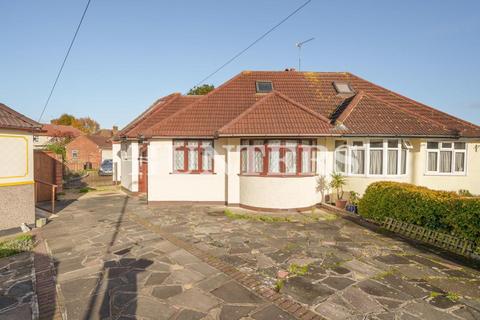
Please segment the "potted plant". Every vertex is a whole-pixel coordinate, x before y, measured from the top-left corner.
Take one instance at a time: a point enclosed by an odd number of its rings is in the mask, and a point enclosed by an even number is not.
[[[359,193],[358,193],[354,191],[350,191],[349,202],[350,203],[346,206],[346,210],[353,213],[358,213],[358,207],[359,197]]]
[[[325,176],[321,176],[317,178],[317,185],[316,189],[318,193],[319,191],[321,195],[321,203],[329,202],[328,201],[327,196],[325,193],[329,190],[330,186]]]
[[[332,173],[331,176],[330,187],[335,190],[336,190],[337,198],[336,203],[335,201],[335,206],[341,209],[344,209],[347,203],[347,200],[343,200],[344,191],[343,188],[346,184],[346,180],[344,176],[340,173]]]

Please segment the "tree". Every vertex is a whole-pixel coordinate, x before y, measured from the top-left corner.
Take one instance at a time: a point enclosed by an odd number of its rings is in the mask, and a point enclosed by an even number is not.
[[[89,117],[76,118],[75,116],[65,113],[58,118],[51,120],[52,125],[53,124],[71,126],[76,128],[87,134],[92,134],[98,131],[100,127],[99,123],[93,119]]]
[[[100,129],[100,126],[98,122],[89,117],[84,117],[76,120],[76,122],[74,126],[80,130],[88,134],[92,134],[96,132]]]
[[[189,90],[190,91],[186,94],[189,95],[204,95],[208,93],[214,89],[214,85],[204,84],[200,86],[196,86]]]
[[[51,120],[51,124],[73,126],[76,120],[75,116],[65,113],[64,112],[59,118]]]

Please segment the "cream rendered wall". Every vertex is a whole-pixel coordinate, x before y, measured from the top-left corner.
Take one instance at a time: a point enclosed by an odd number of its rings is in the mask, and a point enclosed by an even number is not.
[[[312,206],[320,202],[320,196],[316,191],[316,176],[302,177],[269,177],[247,176],[240,176],[240,203],[243,205],[262,208],[286,209],[299,208],[304,208]]]
[[[138,143],[134,141],[121,142],[124,149],[122,152],[121,171],[121,186],[132,192],[138,192],[138,160],[139,154]]]
[[[24,131],[6,130],[0,129],[0,148],[1,152],[0,167],[0,185],[10,184],[14,183],[18,184],[33,183],[34,178],[33,153],[33,135]]]
[[[112,154],[112,149],[103,149],[101,150],[102,162],[105,160],[109,159],[113,159]]]
[[[214,141],[214,147],[215,151],[214,160],[214,174],[191,174],[173,173],[173,145],[171,139],[156,139],[150,141],[148,148],[148,155],[149,159],[148,170],[148,201],[211,201],[224,203],[226,200],[226,179],[225,175],[226,153],[224,146],[228,141],[227,139],[219,139]]]
[[[427,163],[426,140],[417,140],[414,146],[415,149],[419,150],[414,165],[416,170],[413,183],[433,189],[452,191],[457,191],[464,188],[474,194],[480,194],[480,140],[473,140],[467,141],[467,151],[466,174],[462,175],[432,175],[425,173],[426,163]]]
[[[121,181],[121,175],[122,171],[121,166],[122,161],[121,156],[121,144],[119,143],[116,143],[112,144],[112,158],[114,171],[112,176],[112,180],[115,182],[117,181]]]
[[[39,140],[36,142],[34,142],[34,148],[36,149],[40,149],[44,148],[47,143],[53,138],[51,136],[47,136],[39,135],[35,137]]]

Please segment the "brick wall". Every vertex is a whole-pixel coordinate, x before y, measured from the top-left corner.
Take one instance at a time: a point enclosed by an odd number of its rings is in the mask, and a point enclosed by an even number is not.
[[[102,158],[101,157],[101,149],[93,142],[85,136],[80,136],[70,142],[66,147],[66,165],[69,170],[74,171],[83,170],[84,164],[91,161],[93,169],[98,169],[100,166]],[[76,150],[78,155],[77,159],[73,159],[72,155],[72,151],[75,151]]]

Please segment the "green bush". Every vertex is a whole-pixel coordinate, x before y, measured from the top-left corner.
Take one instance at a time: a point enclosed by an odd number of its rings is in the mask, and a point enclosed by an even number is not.
[[[454,192],[438,191],[422,187],[404,183],[390,182],[378,182],[370,184],[363,197],[360,201],[358,210],[360,215],[366,218],[381,222],[387,217],[425,227],[430,229],[447,233],[452,233],[456,235],[473,241],[480,245],[480,199],[463,197]]]

